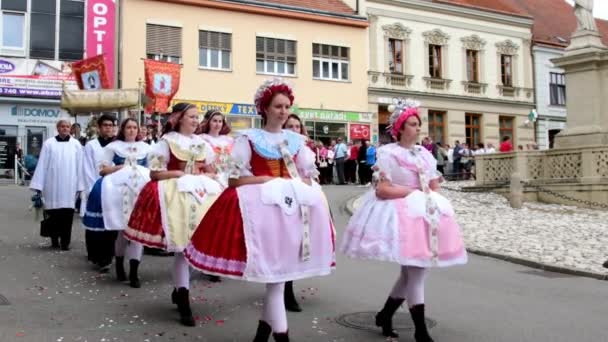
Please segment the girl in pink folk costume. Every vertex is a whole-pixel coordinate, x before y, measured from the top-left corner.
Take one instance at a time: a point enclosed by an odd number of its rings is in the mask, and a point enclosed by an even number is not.
[[[228,134],[231,132],[231,128],[223,114],[218,111],[208,111],[205,115],[204,121],[200,125],[197,131],[201,138],[211,145],[215,153],[215,159],[213,163],[217,174],[217,179],[224,188],[228,187],[229,170],[232,164],[231,152],[235,140]]]
[[[467,263],[467,256],[459,228],[454,217],[454,212],[448,200],[438,193],[441,176],[436,170],[436,160],[424,147],[415,145],[420,129],[421,122],[418,112],[418,103],[411,100],[397,102],[390,120],[392,134],[398,141],[379,148],[375,174],[378,185],[365,195],[361,206],[353,215],[344,233],[340,248],[342,252],[353,258],[370,259],[397,263],[401,266],[400,274],[383,308],[376,316],[376,325],[382,328],[383,335],[389,337],[399,337],[392,327],[392,317],[400,305],[406,300],[415,326],[415,342],[432,342],[425,323],[424,286],[427,267],[443,267]]]
[[[182,252],[187,245],[194,230],[221,191],[221,185],[213,179],[215,175],[211,164],[215,159],[212,147],[195,133],[198,126],[198,112],[196,106],[186,103],[178,103],[173,107],[173,111],[166,124],[161,138],[149,155],[150,181],[142,190],[136,202],[124,235],[129,240],[137,242],[149,247],[163,249],[169,252],[175,252],[173,274],[175,287],[171,296],[173,303],[177,304],[182,325],[195,326],[189,300],[189,266]]]
[[[236,168],[230,175],[230,186],[220,196],[201,222],[185,252],[190,264],[203,272],[231,278],[266,284],[266,293],[262,316],[254,340],[256,342],[268,341],[272,332],[275,341],[289,341],[287,320],[284,302],[284,282],[329,274],[335,263],[333,224],[320,187],[311,180],[317,176],[314,153],[306,147],[304,137],[291,131],[282,129],[294,99],[292,89],[280,79],[264,82],[257,92],[255,98],[256,109],[263,118],[263,129],[249,129],[236,138],[232,153]]]

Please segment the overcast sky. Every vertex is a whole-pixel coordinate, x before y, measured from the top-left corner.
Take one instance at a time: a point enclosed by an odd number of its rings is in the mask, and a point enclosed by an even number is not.
[[[608,0],[595,0],[594,3],[594,16],[601,19],[608,20]],[[567,3],[573,4],[573,0],[566,0]]]

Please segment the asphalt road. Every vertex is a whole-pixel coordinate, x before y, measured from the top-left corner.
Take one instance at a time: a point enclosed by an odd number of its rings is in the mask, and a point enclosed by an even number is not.
[[[170,272],[171,258],[145,256],[141,268],[142,289],[132,289],[125,284],[115,282],[112,275],[98,275],[86,262],[83,234],[76,220],[74,226],[74,241],[72,250],[68,252],[49,250],[47,241],[38,237],[36,224],[27,210],[29,191],[11,186],[0,186],[0,294],[11,303],[5,306],[0,296],[0,342],[129,341],[251,341],[255,331],[264,289],[262,285],[228,280],[218,284],[209,283],[198,274],[192,274],[193,309],[199,326],[194,328],[183,327],[177,322],[178,315],[169,298],[172,286]],[[608,341],[608,282],[544,272],[483,257],[471,256],[469,264],[462,267],[432,270],[427,283],[427,310],[430,318],[437,323],[430,333],[437,342],[501,342],[536,341],[559,342]],[[337,323],[340,319],[352,322],[366,316],[365,312],[372,314],[380,308],[398,273],[398,265],[348,259],[338,254],[338,268],[331,276],[300,281],[295,284],[305,312],[289,315],[291,341],[384,341],[378,330],[369,331],[347,327]],[[339,235],[348,219],[344,203],[364,189],[345,186],[326,187]],[[409,324],[409,315],[401,311],[397,320],[399,324]],[[411,331],[403,330],[401,341],[413,341]]]

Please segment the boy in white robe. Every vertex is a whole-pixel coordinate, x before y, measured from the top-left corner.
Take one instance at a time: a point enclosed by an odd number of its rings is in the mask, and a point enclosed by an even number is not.
[[[77,193],[83,190],[82,185],[79,181],[83,159],[82,147],[78,141],[70,136],[70,122],[61,119],[57,124],[58,135],[45,141],[42,148],[34,175],[30,184],[31,189],[41,193],[46,213],[52,225],[51,239],[53,248],[61,247],[62,250],[69,250],[71,238],[71,230]]]
[[[103,156],[103,150],[106,145],[113,141],[113,135],[115,123],[115,118],[106,113],[98,118],[97,122],[99,135],[98,138],[90,141],[85,145],[84,152],[84,164],[82,168],[82,179],[84,191],[81,207],[81,216],[90,215],[96,215],[100,213],[87,213],[87,202],[91,191],[96,181],[100,178],[100,167]],[[116,232],[106,231],[97,231],[94,229],[102,229],[105,227],[85,227],[85,238],[88,260],[99,266],[103,272],[110,265],[113,258],[114,251],[113,247],[116,236]]]

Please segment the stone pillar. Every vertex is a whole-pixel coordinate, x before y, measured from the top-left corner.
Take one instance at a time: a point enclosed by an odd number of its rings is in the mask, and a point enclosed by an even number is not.
[[[564,56],[552,60],[556,67],[564,68],[566,74],[567,120],[567,128],[556,136],[555,148],[606,146],[608,141],[608,48],[602,44],[598,31],[576,31],[572,36],[571,45],[567,48]]]

